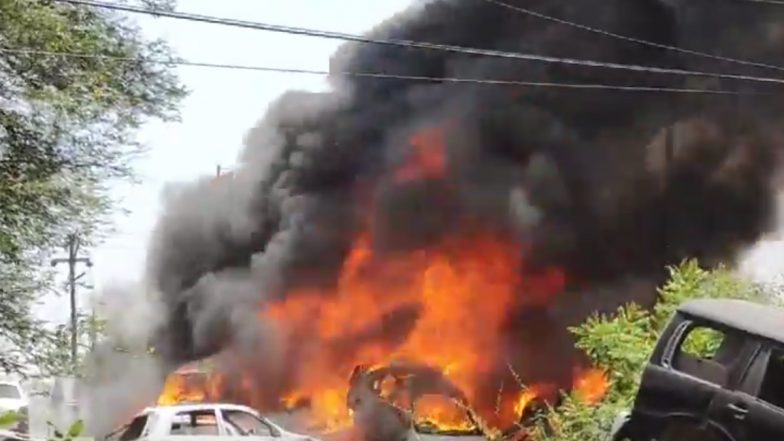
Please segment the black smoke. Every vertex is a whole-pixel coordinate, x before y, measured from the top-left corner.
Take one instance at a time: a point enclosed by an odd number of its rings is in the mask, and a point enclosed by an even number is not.
[[[667,265],[694,256],[709,264],[728,260],[772,226],[774,179],[779,161],[781,100],[779,85],[703,77],[656,74],[375,45],[348,43],[332,59],[332,93],[291,92],[281,97],[248,136],[239,171],[226,178],[196,182],[173,196],[159,224],[149,255],[149,279],[160,293],[168,317],[153,343],[172,365],[216,353],[232,343],[263,352],[269,348],[254,310],[298,286],[331,285],[356,233],[371,217],[377,249],[387,252],[418,247],[473,224],[514,235],[525,245],[530,266],[561,266],[569,276],[569,293],[556,304],[537,312],[510,310],[510,352],[531,352],[513,342],[553,341],[552,354],[571,353],[563,325],[632,297],[650,302]],[[370,36],[620,63],[784,78],[781,72],[712,60],[620,40],[514,12],[483,0],[434,0],[420,4],[380,25]],[[506,0],[514,4],[618,34],[659,43],[774,64],[784,62],[784,8],[731,0]],[[446,127],[447,177],[442,181],[394,183],[387,173],[411,154],[410,135],[429,127]],[[737,95],[571,89],[344,77],[342,71],[403,75],[735,91]],[[523,371],[545,376],[548,369],[533,366]],[[518,319],[534,324],[525,331],[514,325]],[[549,335],[544,341],[530,336],[531,331]]]

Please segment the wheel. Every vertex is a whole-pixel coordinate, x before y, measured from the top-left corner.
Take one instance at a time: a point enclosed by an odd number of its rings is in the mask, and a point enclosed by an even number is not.
[[[693,423],[670,423],[664,430],[659,437],[654,439],[653,441],[724,441],[712,432]]]

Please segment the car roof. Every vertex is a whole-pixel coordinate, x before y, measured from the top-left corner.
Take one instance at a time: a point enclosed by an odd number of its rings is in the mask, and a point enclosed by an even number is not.
[[[24,390],[23,389],[20,382],[11,380],[0,380],[0,385],[11,386],[16,388],[20,390]]]
[[[169,413],[186,412],[200,410],[222,409],[223,410],[237,410],[248,411],[257,415],[257,412],[246,406],[236,404],[224,403],[205,403],[197,403],[179,404],[168,406],[149,407],[139,414],[158,413]]]
[[[784,309],[743,300],[731,299],[699,299],[686,302],[677,309],[681,312],[693,316],[702,318],[761,337],[780,342],[784,342]]]

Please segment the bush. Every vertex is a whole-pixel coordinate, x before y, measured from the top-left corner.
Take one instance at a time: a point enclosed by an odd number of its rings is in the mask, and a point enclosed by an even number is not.
[[[659,299],[652,311],[646,311],[634,304],[623,306],[612,316],[592,316],[584,324],[570,330],[577,338],[577,347],[585,352],[597,367],[608,372],[609,386],[607,394],[602,402],[596,405],[587,404],[574,395],[566,397],[563,405],[549,412],[533,429],[532,438],[537,441],[602,441],[606,440],[616,415],[632,406],[644,366],[653,350],[659,335],[679,305],[685,301],[696,298],[737,298],[778,305],[778,300],[758,287],[738,277],[724,267],[710,271],[700,268],[696,261],[688,261],[670,269],[669,281],[659,290]],[[691,343],[697,351],[706,350],[716,344],[711,335],[704,335]]]

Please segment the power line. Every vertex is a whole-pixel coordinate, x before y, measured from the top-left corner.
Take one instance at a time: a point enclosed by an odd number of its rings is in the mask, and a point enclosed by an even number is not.
[[[550,63],[640,72],[687,76],[695,76],[769,83],[784,84],[783,78],[762,77],[680,69],[606,62],[591,60],[555,57],[524,53],[503,51],[398,39],[382,39],[337,32],[279,25],[188,13],[158,10],[150,10],[145,8],[87,0],[53,0],[61,3],[143,14],[161,17],[229,26],[306,36],[408,48],[425,49],[465,54]]]
[[[784,0],[740,0],[742,1],[750,3],[770,4],[773,5],[784,5]]]
[[[521,13],[558,23],[564,25],[620,40],[671,51],[720,61],[755,67],[771,69],[784,72],[784,66],[775,65],[723,56],[679,47],[655,42],[612,32],[582,24],[549,15],[526,8],[510,4],[500,0],[483,0],[483,1]],[[754,2],[767,2],[772,0],[744,0]],[[784,1],[778,1],[774,3],[784,4]]]
[[[609,90],[637,92],[685,93],[723,95],[765,95],[761,93],[732,91],[722,89],[676,88],[645,86],[629,86],[594,83],[569,83],[469,78],[403,75],[369,72],[334,71],[231,64],[189,61],[180,59],[164,60],[146,59],[96,54],[45,51],[30,49],[24,49],[4,48],[0,47],[0,53],[35,55],[72,58],[95,59],[102,59],[132,62],[144,61],[155,64],[224,69],[328,76],[339,76],[363,78],[416,81],[438,83],[455,83],[491,85],[540,87],[570,89],[597,90]]]

